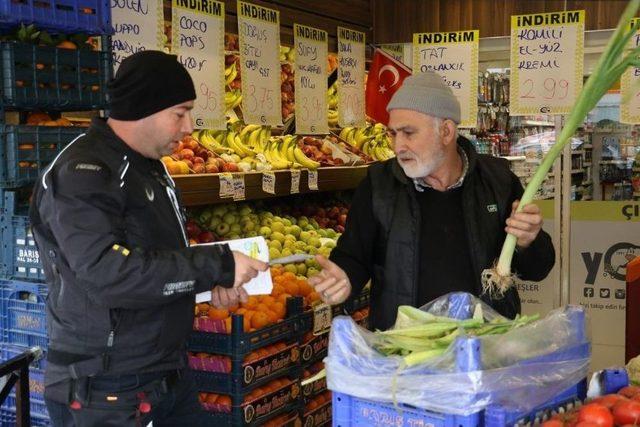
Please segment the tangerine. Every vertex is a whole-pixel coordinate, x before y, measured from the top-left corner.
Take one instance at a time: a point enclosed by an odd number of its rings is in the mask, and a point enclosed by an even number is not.
[[[268,325],[270,321],[270,319],[267,313],[263,311],[257,311],[252,317],[251,322],[251,326],[257,329],[259,329]]]

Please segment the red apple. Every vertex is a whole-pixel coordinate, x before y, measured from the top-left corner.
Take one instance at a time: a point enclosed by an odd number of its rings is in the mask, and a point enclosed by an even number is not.
[[[207,165],[206,163],[205,169],[206,173],[218,173],[219,171],[218,167],[216,163],[208,163]]]
[[[206,168],[203,162],[202,163],[198,163],[194,164],[193,169],[193,173],[197,174],[201,174],[206,172]]]
[[[209,243],[215,241],[215,238],[213,234],[209,231],[204,231],[199,234],[197,240],[201,243]]]

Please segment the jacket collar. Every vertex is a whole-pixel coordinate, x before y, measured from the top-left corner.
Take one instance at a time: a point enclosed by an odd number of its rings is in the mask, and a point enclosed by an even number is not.
[[[467,156],[468,164],[467,172],[465,178],[474,172],[477,161],[477,153],[469,140],[459,134],[457,141],[458,147],[462,149]],[[405,185],[413,185],[413,180],[407,177],[402,168],[395,157],[394,159],[390,160],[392,173],[396,179]]]
[[[148,166],[155,162],[155,159],[149,159],[133,149],[128,145],[119,137],[115,133],[112,128],[108,125],[106,120],[101,118],[94,118],[91,123],[91,126],[87,134],[97,139],[101,144],[105,144],[118,153],[126,157],[130,161],[139,164]]]

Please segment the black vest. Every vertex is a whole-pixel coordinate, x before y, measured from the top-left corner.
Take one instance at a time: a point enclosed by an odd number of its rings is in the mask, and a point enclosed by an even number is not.
[[[413,180],[407,178],[398,162],[394,159],[370,167],[368,177],[371,181],[373,210],[379,232],[376,242],[372,280],[370,326],[374,329],[388,329],[395,321],[398,305],[416,306],[419,266],[420,209],[416,200]],[[476,295],[480,295],[481,289],[480,277],[482,270],[490,267],[498,256],[506,234],[504,230],[506,220],[510,214],[512,201],[520,195],[512,195],[512,175],[505,160],[477,154],[469,142],[460,136],[458,143],[465,151],[469,159],[469,169],[463,185],[463,208],[474,272]],[[484,294],[481,298],[503,315],[512,318],[520,312],[520,302],[516,288],[511,288],[503,299],[494,301]]]

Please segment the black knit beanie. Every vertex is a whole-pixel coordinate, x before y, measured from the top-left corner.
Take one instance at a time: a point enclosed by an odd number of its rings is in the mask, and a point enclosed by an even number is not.
[[[170,107],[196,98],[195,88],[192,80],[186,69],[177,61],[177,57],[163,52],[150,50],[136,53],[123,60],[114,78],[109,82],[110,108],[110,117],[117,120],[130,121],[138,120]]]

